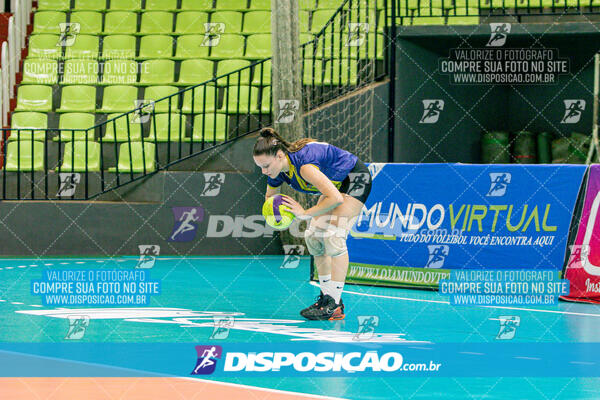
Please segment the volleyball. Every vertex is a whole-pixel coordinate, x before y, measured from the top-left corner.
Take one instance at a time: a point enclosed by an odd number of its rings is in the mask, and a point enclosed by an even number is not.
[[[294,214],[286,210],[286,207],[283,203],[283,195],[275,195],[268,198],[263,205],[262,209],[262,213],[268,225],[278,230],[284,230],[289,227],[295,218]]]

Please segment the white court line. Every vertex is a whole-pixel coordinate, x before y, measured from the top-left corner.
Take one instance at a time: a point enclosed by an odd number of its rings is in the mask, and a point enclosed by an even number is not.
[[[565,311],[548,310],[525,308],[516,307],[500,306],[493,306],[473,305],[476,307],[480,307],[500,309],[527,311],[545,313],[572,315],[581,316],[600,317],[600,314],[585,313],[581,313]],[[450,305],[450,302],[444,301],[439,301],[433,300],[402,297],[381,295],[371,294],[349,291],[344,290],[343,294],[344,293],[353,294],[362,296],[382,298],[401,300],[419,302],[437,303]],[[316,282],[311,281],[310,284],[317,287],[320,285]]]

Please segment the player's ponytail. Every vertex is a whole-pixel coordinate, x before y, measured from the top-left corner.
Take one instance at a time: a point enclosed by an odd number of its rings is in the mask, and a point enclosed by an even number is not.
[[[254,146],[253,153],[254,156],[266,154],[273,156],[277,154],[278,150],[282,150],[284,153],[295,152],[303,148],[308,143],[316,141],[310,138],[304,138],[292,143],[285,141],[273,128],[264,128],[260,130],[260,135]]]

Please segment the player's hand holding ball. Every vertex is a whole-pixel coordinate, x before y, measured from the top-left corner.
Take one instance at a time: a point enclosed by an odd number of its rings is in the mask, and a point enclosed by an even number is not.
[[[294,200],[287,196],[278,194],[268,198],[263,205],[262,212],[267,224],[277,230],[285,230],[291,225],[295,217],[294,213],[289,211],[293,210],[287,205],[290,200],[304,211],[302,207]]]

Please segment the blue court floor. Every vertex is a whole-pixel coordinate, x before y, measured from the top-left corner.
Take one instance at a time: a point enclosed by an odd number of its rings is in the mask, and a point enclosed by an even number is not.
[[[430,291],[346,285],[343,299],[346,306],[346,319],[342,321],[305,321],[297,312],[312,302],[320,289],[309,281],[309,258],[303,257],[296,265],[288,263],[282,268],[284,257],[161,257],[144,260],[146,268],[138,269],[139,257],[10,259],[0,259],[0,358],[29,362],[27,357],[42,356],[65,362],[74,369],[90,361],[68,350],[71,343],[126,344],[182,343],[219,345],[265,343],[293,345],[300,342],[343,343],[356,341],[360,318],[376,317],[378,323],[370,341],[398,343],[435,352],[435,345],[451,344],[480,345],[498,351],[498,345],[523,343],[533,347],[541,343],[558,348],[573,343],[594,343],[600,336],[600,307],[593,305],[562,302],[554,306],[509,307],[451,306],[446,296]],[[532,374],[519,376],[454,376],[382,377],[350,376],[341,378],[255,377],[203,377],[241,384],[295,392],[354,399],[600,399],[600,379],[592,377],[554,376],[542,359],[531,364]],[[151,295],[149,305],[110,305],[88,306],[43,305],[41,295],[32,295],[32,281],[40,280],[45,272],[68,270],[101,270],[146,271],[151,280],[160,282],[160,294]],[[124,353],[122,361],[117,355],[99,353],[93,361],[94,366],[127,368],[143,371],[145,367]],[[520,323],[511,340],[498,339],[501,317],[518,317]],[[73,315],[83,316],[83,331],[73,332]],[[593,361],[573,361],[595,370],[600,369]],[[192,353],[192,361],[172,374],[190,370],[195,366]],[[600,354],[582,355],[600,359]],[[60,348],[60,353],[43,349]],[[485,358],[486,354],[470,353]],[[192,378],[186,371],[181,375]]]

